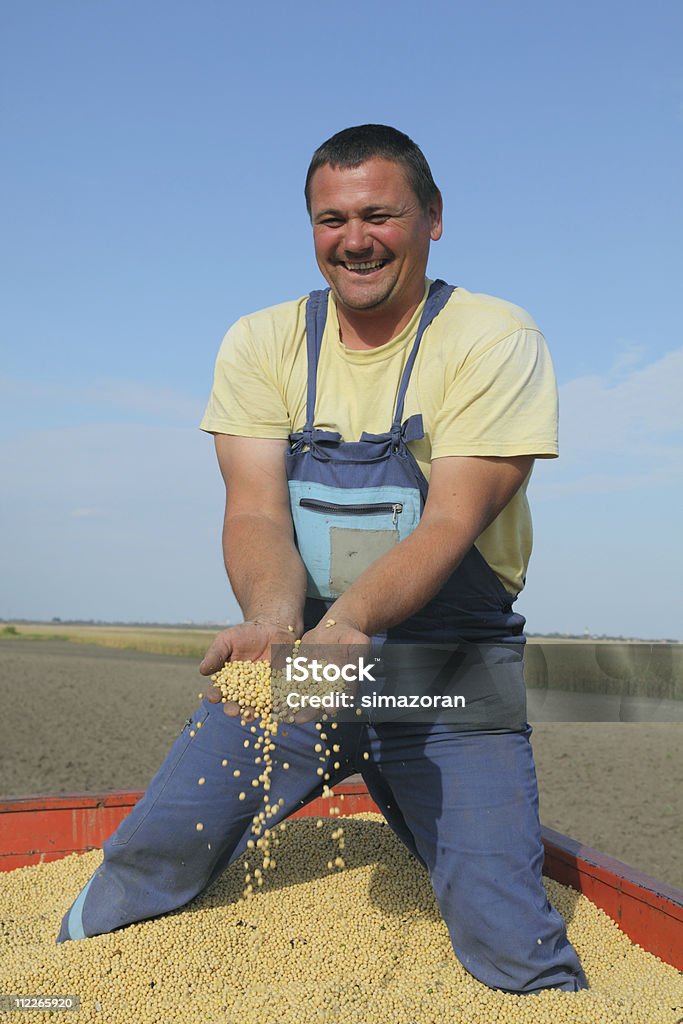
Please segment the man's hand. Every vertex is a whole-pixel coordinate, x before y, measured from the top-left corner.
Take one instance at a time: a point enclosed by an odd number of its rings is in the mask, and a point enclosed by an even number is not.
[[[246,661],[271,660],[271,644],[285,644],[293,646],[297,634],[275,623],[256,621],[252,620],[238,624],[219,633],[211,645],[199,667],[199,671],[204,675],[210,675],[219,671],[227,661]],[[206,698],[212,703],[219,703],[222,699],[221,690],[212,683],[206,694]],[[234,717],[239,713],[239,706],[234,702],[227,702],[224,706],[225,713]],[[245,717],[252,718],[249,708]]]
[[[335,653],[335,663],[342,664],[338,659],[343,658],[343,654],[347,647],[364,646],[369,644],[369,637],[361,631],[355,623],[338,621],[332,615],[324,617],[317,626],[303,635],[301,645],[339,645],[340,649],[339,653]]]
[[[305,633],[297,650],[297,657],[305,657],[309,663],[315,660],[337,665],[341,668],[349,664],[357,664],[360,654],[370,650],[370,638],[359,630],[354,623],[335,620],[333,616],[325,616],[315,628]],[[321,710],[308,707],[297,712],[291,717],[295,723],[300,724],[321,718]],[[340,679],[338,683],[328,683],[326,692],[338,691],[353,694],[357,691],[357,684]],[[327,717],[334,717],[334,709],[325,710]]]

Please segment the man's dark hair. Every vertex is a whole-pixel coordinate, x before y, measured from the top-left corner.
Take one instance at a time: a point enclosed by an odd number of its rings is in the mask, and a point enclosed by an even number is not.
[[[373,158],[380,158],[402,164],[409,182],[423,210],[427,210],[430,203],[439,192],[426,159],[418,146],[405,134],[390,126],[375,124],[366,124],[342,130],[323,143],[314,153],[306,176],[305,193],[307,211],[311,215],[310,188],[313,175],[321,166],[328,165],[334,168],[355,168]]]

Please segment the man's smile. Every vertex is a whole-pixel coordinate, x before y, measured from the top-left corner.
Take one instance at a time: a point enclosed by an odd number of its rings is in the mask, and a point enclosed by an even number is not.
[[[388,258],[369,261],[340,261],[340,265],[348,271],[364,276],[366,276],[380,270],[389,262]]]

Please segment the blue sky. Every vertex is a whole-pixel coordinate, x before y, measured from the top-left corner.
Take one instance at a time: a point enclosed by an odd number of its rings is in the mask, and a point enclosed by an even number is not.
[[[0,616],[215,622],[237,617],[219,555],[222,493],[210,439],[197,430],[221,336],[238,315],[320,287],[302,195],[304,174],[314,147],[339,128],[372,120],[395,124],[422,145],[445,197],[445,235],[432,252],[430,272],[473,290],[502,296],[530,309],[547,336],[561,385],[561,461],[539,464],[530,490],[537,537],[527,587],[518,604],[533,632],[557,630],[680,638],[682,380],[681,291],[683,80],[683,10],[679,3],[427,3],[422,16],[407,2],[354,5],[97,0],[6,0],[0,12],[3,162],[2,297],[0,391],[0,471],[3,484]]]

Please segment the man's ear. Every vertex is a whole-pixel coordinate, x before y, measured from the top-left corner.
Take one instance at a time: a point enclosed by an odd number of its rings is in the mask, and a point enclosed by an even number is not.
[[[439,240],[442,234],[442,226],[443,202],[441,193],[438,190],[436,194],[430,202],[428,212],[430,223],[430,236],[433,242]]]

